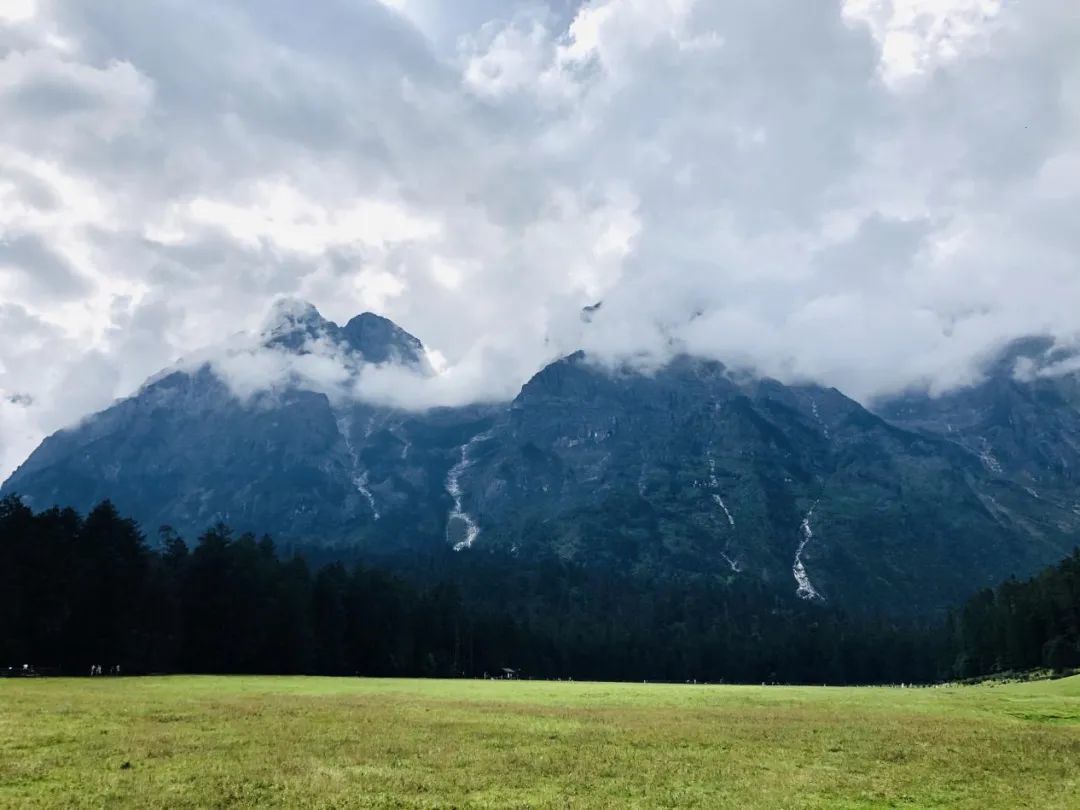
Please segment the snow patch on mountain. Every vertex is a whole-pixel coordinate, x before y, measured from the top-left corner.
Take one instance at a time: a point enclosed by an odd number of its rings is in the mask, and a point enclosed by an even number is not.
[[[718,504],[724,513],[731,527],[734,528],[736,524],[734,519],[727,507],[721,496],[717,494],[713,494],[712,497],[714,501]]]
[[[735,529],[736,525],[735,520],[720,494],[714,491],[711,495],[712,499],[722,510],[731,528]],[[743,570],[741,564],[729,554],[731,543],[730,538],[721,553],[722,557],[734,573],[739,573]],[[713,490],[719,490],[719,480],[716,474],[714,458],[710,452],[708,456],[709,474],[708,486]]]
[[[491,431],[486,431],[475,436],[460,448],[460,460],[448,471],[445,488],[454,502],[448,516],[446,530],[447,541],[451,542],[451,527],[458,523],[464,524],[464,538],[453,544],[454,551],[461,551],[471,547],[480,533],[479,523],[464,509],[464,494],[461,484],[462,477],[472,464],[471,452],[475,446],[491,437]]]
[[[797,589],[796,593],[799,598],[806,600],[819,600],[824,601],[824,599],[811,582],[802,559],[802,555],[814,536],[811,524],[811,520],[817,507],[816,501],[802,521],[800,529],[802,537],[795,554],[792,571],[797,584]]]
[[[359,452],[352,440],[351,429],[347,415],[339,413],[335,415],[335,421],[351,462],[350,474],[353,485],[368,503],[374,520],[378,521],[381,516],[376,503],[374,495],[368,485],[368,472],[363,467]],[[373,418],[368,423],[365,434],[365,439],[371,434]]]
[[[981,439],[982,445],[979,453],[979,457],[986,469],[992,473],[1000,475],[1003,471],[1001,464],[993,453],[989,442],[984,438]]]

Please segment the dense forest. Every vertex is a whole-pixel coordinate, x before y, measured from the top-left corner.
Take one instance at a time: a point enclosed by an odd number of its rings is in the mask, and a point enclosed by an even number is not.
[[[1080,555],[1028,583],[1010,582],[979,595],[947,619],[919,622],[849,616],[826,605],[801,602],[759,583],[721,583],[703,578],[646,579],[570,565],[555,558],[525,559],[480,551],[457,554],[446,550],[353,566],[331,563],[313,569],[302,557],[280,555],[269,537],[235,536],[223,525],[209,529],[191,545],[165,527],[152,548],[137,525],[105,501],[84,518],[69,508],[35,513],[13,497],[0,502],[0,664],[86,674],[94,664],[127,672],[299,673],[466,677],[501,676],[508,668],[526,677],[625,680],[827,683],[921,682],[1038,666],[1068,667],[1080,664]]]
[[[993,590],[987,589],[977,594],[951,616],[947,648],[953,653],[951,672],[962,677],[973,677],[988,673],[1045,668],[1059,670],[1080,667],[1080,548],[1071,556],[1026,582],[1011,579]]]

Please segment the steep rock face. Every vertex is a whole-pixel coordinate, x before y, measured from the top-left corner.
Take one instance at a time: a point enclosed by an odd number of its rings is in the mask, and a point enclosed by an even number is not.
[[[372,313],[362,313],[349,321],[341,331],[342,336],[352,349],[362,355],[367,362],[379,364],[384,363],[392,363],[420,368],[429,371],[424,353],[423,344],[416,338],[403,330],[391,321]]]
[[[265,347],[300,353],[310,352],[313,341],[339,346],[345,357],[357,364],[363,363],[378,364],[390,363],[406,367],[425,374],[431,373],[423,345],[418,339],[384,317],[368,312],[353,317],[343,328],[323,318],[316,308],[309,303],[292,299],[282,299],[275,304],[264,323],[261,333]]]
[[[1014,342],[992,360],[981,383],[936,397],[915,392],[880,403],[876,411],[894,423],[922,433],[941,437],[977,458],[989,477],[1023,487],[1031,496],[1054,504],[1067,511],[1080,513],[1080,373],[1080,356],[1055,348],[1050,340],[1035,338]]]
[[[505,418],[472,449],[472,463],[462,478],[466,507],[487,533],[484,542],[506,544],[522,552],[545,547],[576,559],[660,574],[673,570],[760,577],[803,598],[900,610],[931,608],[955,602],[957,595],[1000,580],[1002,571],[1030,571],[1065,552],[1077,536],[1077,516],[1039,501],[1023,488],[988,474],[980,460],[946,440],[893,426],[836,391],[813,386],[786,386],[771,380],[734,381],[720,364],[683,357],[654,374],[596,368],[580,353],[548,367],[527,384]]]

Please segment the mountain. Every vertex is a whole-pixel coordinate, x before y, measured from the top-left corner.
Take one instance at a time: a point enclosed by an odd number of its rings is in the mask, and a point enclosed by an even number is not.
[[[972,591],[1039,568],[1064,556],[1080,539],[1077,481],[1080,391],[1074,373],[1055,374],[1067,360],[1053,353],[1000,359],[979,386],[938,398],[913,393],[878,405],[874,413],[834,389],[735,375],[718,362],[683,356],[659,370],[604,366],[580,352],[556,361],[534,376],[511,403],[413,412],[365,401],[365,368],[390,365],[423,377],[431,374],[421,342],[387,320],[366,312],[340,328],[300,301],[277,305],[259,334],[230,361],[188,362],[153,379],[132,397],[46,440],[0,490],[21,495],[34,507],[68,503],[84,511],[106,496],[149,528],[168,523],[190,537],[218,519],[332,556],[384,553],[449,544],[456,549],[501,549],[522,556],[552,555],[641,577],[763,581],[791,597],[858,610],[910,613],[950,607]],[[277,369],[273,381],[239,394],[228,370]],[[1015,374],[1019,357],[1028,358],[1024,378]]]
[[[919,393],[898,397],[882,404],[878,409],[882,416],[909,429],[945,438],[978,457],[990,476],[1024,487],[1033,497],[1053,500],[1069,510],[1080,510],[1080,373],[1080,355],[1058,347],[1048,338],[1029,338],[1013,342],[992,358],[982,382],[935,397]]]
[[[393,363],[427,374],[431,373],[423,345],[419,340],[384,317],[368,312],[355,316],[343,328],[323,318],[316,308],[308,302],[287,298],[275,302],[260,332],[261,344],[268,348],[279,348],[299,353],[309,353],[313,342],[323,341],[341,347],[346,355],[356,363],[384,364]]]
[[[759,577],[804,598],[899,611],[936,608],[954,603],[958,595],[1060,557],[1080,538],[1080,515],[1031,495],[1024,486],[990,473],[977,455],[942,437],[898,427],[835,390],[811,386],[786,386],[772,380],[737,380],[718,363],[682,357],[655,374],[597,368],[580,353],[549,366],[526,385],[492,434],[480,437],[468,453],[473,461],[461,482],[477,521],[490,529],[484,543],[504,543],[522,551],[553,547],[561,556],[653,573],[660,571],[712,572],[725,577]]]
[[[179,367],[155,376],[137,393],[76,426],[47,438],[0,490],[19,493],[32,506],[68,504],[85,511],[102,499],[109,498],[152,532],[166,524],[191,537],[218,521],[303,544],[384,549],[443,536],[446,511],[451,500],[444,487],[446,473],[476,424],[484,425],[484,407],[434,411],[419,415],[310,389],[311,377],[297,377],[288,364],[333,365],[334,373],[355,374],[367,364],[394,364],[424,375],[431,374],[421,342],[385,318],[365,312],[341,327],[325,319],[309,304],[286,300],[276,305],[252,346],[244,346],[236,356],[242,365],[275,367],[280,373],[274,385],[245,398],[232,391],[215,361],[180,362]]]

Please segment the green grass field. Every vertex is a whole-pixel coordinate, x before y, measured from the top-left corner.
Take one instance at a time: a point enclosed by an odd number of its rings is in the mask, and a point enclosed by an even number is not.
[[[124,679],[0,681],[0,805],[7,807],[270,807],[904,807],[1033,808],[1080,807],[1080,678],[1024,684],[928,689],[811,688],[251,677],[157,677]]]

